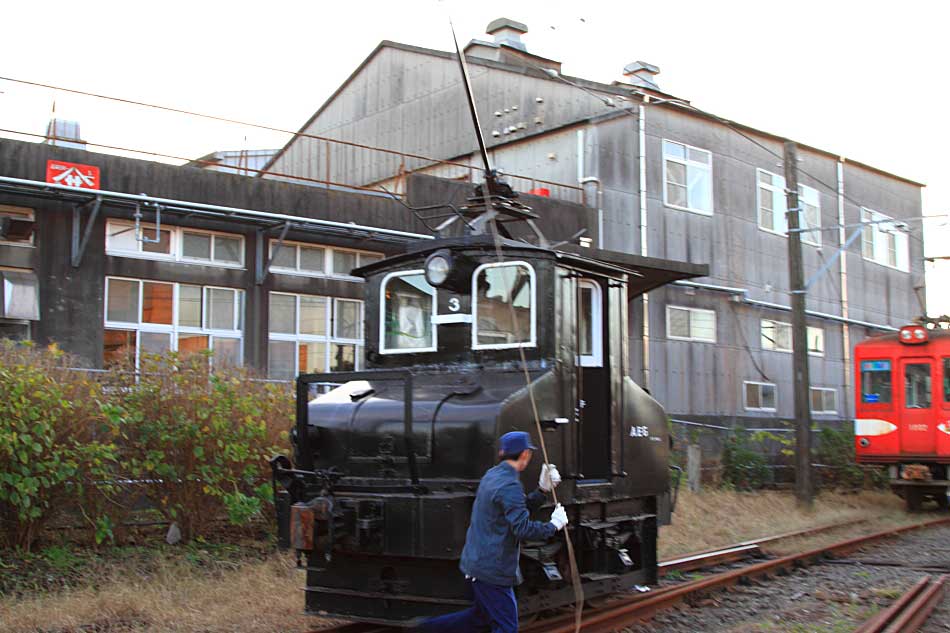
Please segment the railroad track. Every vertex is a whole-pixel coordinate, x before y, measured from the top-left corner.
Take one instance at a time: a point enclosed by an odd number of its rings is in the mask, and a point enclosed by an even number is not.
[[[584,610],[581,630],[587,633],[612,633],[632,624],[649,619],[656,613],[696,596],[738,584],[751,579],[766,578],[831,557],[846,554],[870,543],[907,532],[950,523],[950,518],[942,518],[926,522],[895,528],[776,558],[729,570],[702,578],[661,588],[645,593],[624,596],[599,608],[588,608]],[[833,524],[744,542],[725,548],[697,553],[661,562],[661,573],[698,569],[736,561],[758,553],[760,544],[835,529],[843,524]],[[519,630],[523,633],[574,633],[574,613],[566,613],[524,625]],[[312,633],[389,633],[405,629],[362,623],[345,623],[316,631]],[[917,629],[862,629],[861,633],[907,633]]]
[[[878,613],[855,631],[855,633],[914,633],[925,623],[942,598],[947,584],[950,580],[950,576],[944,575],[935,579],[929,575],[923,577],[889,607]]]

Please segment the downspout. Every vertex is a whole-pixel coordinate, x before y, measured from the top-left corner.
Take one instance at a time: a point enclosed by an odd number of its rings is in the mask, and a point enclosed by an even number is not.
[[[842,326],[843,364],[844,372],[844,417],[850,417],[851,407],[850,408],[852,378],[850,344],[850,328],[847,322],[849,318],[847,260],[847,252],[843,252],[840,257],[841,315],[846,321]],[[847,239],[845,216],[844,187],[844,157],[839,157],[837,164],[837,202],[839,233],[839,243],[843,245]]]
[[[645,105],[649,100],[649,95],[644,95],[643,102],[638,107],[638,152],[639,174],[640,238],[640,256],[648,257],[647,206],[646,161]],[[650,334],[649,301],[648,296],[645,292],[642,296],[643,308],[642,344],[643,381],[643,388],[650,390]]]

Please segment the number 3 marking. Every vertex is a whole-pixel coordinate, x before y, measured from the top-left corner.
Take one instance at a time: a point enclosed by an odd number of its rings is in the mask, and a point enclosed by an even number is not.
[[[458,312],[460,309],[460,301],[458,297],[450,297],[448,304],[449,310],[453,312]]]

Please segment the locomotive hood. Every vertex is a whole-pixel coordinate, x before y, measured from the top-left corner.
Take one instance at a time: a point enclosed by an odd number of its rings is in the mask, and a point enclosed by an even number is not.
[[[519,370],[485,370],[481,368],[464,371],[451,371],[413,374],[411,393],[411,442],[421,478],[435,477],[477,480],[497,456],[496,440],[501,434],[513,430],[531,430],[534,425],[523,372]],[[353,380],[311,400],[307,405],[310,449],[317,469],[338,468],[347,477],[387,479],[399,484],[410,476],[406,436],[406,392],[400,380]],[[550,369],[539,368],[530,372],[536,393],[555,393],[556,373]],[[545,411],[552,407],[543,397],[538,406]]]

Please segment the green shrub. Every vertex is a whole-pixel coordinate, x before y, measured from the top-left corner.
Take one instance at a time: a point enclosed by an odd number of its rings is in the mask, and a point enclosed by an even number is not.
[[[856,463],[855,456],[853,428],[849,426],[839,429],[824,427],[819,431],[816,455],[818,462],[828,467],[819,470],[819,476],[823,486],[839,486],[853,488],[863,487],[865,476],[864,470]]]
[[[737,429],[727,438],[723,451],[722,463],[723,473],[723,482],[739,490],[748,490],[760,488],[770,480],[770,474],[767,459],[760,447],[754,446],[754,441],[748,432],[743,429]]]
[[[211,371],[207,354],[195,354],[185,357],[171,354],[163,357],[147,357],[142,360],[140,378],[115,391],[111,415],[121,430],[122,466],[128,479],[143,482],[141,492],[166,519],[178,523],[185,541],[205,533],[216,518],[226,515],[232,524],[243,525],[258,515],[270,500],[270,486],[262,486],[268,475],[267,458],[276,450],[275,445],[293,422],[294,402],[286,387],[253,381],[247,371],[237,368]]]
[[[0,521],[5,542],[29,550],[43,525],[65,508],[82,499],[83,515],[92,527],[100,526],[99,536],[108,537],[108,519],[100,512],[107,503],[100,495],[102,491],[94,482],[112,479],[118,455],[114,431],[103,411],[103,394],[99,384],[82,373],[68,369],[74,361],[54,346],[46,349],[37,349],[0,340]]]

